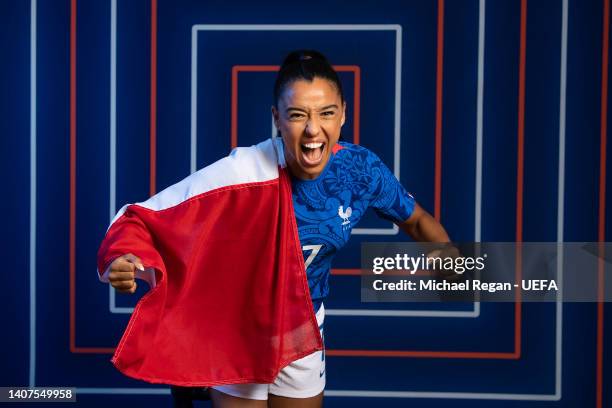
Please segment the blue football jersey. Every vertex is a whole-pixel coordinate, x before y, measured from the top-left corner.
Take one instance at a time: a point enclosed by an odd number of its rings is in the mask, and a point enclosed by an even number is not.
[[[322,173],[315,180],[303,180],[292,177],[292,195],[299,236],[303,252],[311,297],[316,312],[329,292],[329,278],[332,260],[337,251],[347,243],[352,230],[363,216],[368,208],[372,207],[378,215],[395,223],[401,223],[411,216],[415,203],[414,199],[404,188],[384,163],[373,153],[364,147],[344,142],[339,142],[340,148],[335,150]]]

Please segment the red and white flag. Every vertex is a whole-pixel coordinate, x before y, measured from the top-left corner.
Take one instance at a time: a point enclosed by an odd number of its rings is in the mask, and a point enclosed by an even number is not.
[[[255,146],[234,149],[230,155],[201,170],[141,203],[123,206],[112,222],[98,251],[98,268],[100,279],[108,283],[107,267],[117,257],[130,252],[139,257],[149,274],[140,274],[154,286],[138,303],[111,361],[125,375],[148,382],[188,386],[204,386],[239,383],[272,383],[282,367],[323,347],[312,307],[292,204],[290,179],[285,166],[282,148],[276,140],[267,140]]]

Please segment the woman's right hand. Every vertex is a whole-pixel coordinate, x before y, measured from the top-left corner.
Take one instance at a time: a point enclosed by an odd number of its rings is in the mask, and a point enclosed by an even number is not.
[[[108,276],[110,284],[120,293],[132,294],[136,292],[137,284],[135,278],[136,268],[144,272],[144,268],[139,257],[129,253],[116,258],[111,264],[109,268],[109,276]]]

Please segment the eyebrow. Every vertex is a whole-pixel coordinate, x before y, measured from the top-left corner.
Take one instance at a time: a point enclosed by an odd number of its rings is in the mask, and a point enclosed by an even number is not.
[[[335,104],[331,104],[318,109],[318,111],[322,111],[334,108],[338,109],[338,106]],[[297,107],[289,107],[285,110],[288,112],[294,110],[302,111],[303,112],[307,112],[307,110],[303,108]]]

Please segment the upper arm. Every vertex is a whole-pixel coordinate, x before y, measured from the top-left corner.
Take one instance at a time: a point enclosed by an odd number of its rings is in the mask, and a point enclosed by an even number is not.
[[[370,204],[381,218],[387,219],[399,225],[411,217],[416,207],[416,203],[414,197],[409,193],[385,164],[374,154],[370,153],[373,157],[372,169],[378,175],[375,179],[374,191],[373,193],[375,197]]]
[[[417,241],[436,242],[449,242],[449,238],[448,234],[442,225],[432,216],[425,210],[417,204],[415,204],[414,210],[410,217],[403,222],[398,224],[399,227]]]
[[[396,224],[403,230],[403,231],[414,237],[419,222],[427,213],[419,204],[415,202],[413,210],[410,216],[402,222]]]

